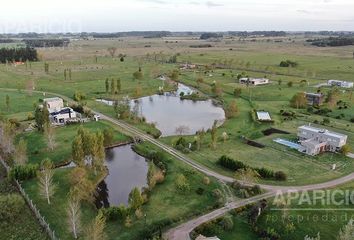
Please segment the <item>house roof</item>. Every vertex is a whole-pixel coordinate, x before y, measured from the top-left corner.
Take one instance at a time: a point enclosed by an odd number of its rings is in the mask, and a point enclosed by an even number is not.
[[[45,102],[53,102],[58,101],[62,101],[64,100],[58,97],[54,97],[52,98],[46,98],[42,100]]]
[[[299,131],[300,129],[302,130],[314,132],[323,134],[331,137],[342,138],[347,138],[347,135],[342,134],[340,133],[328,131],[327,129],[322,129],[306,125],[299,127]]]
[[[65,114],[72,113],[74,112],[72,108],[68,107],[64,108],[63,107],[60,111],[56,111],[49,114],[52,116],[53,116],[61,114]]]
[[[271,119],[269,112],[261,111],[257,111],[257,116],[258,120],[268,121],[272,120]]]

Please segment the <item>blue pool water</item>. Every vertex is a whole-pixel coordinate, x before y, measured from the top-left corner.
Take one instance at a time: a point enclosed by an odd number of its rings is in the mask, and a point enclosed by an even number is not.
[[[275,139],[273,141],[283,145],[287,146],[291,148],[295,149],[299,150],[298,149],[302,146],[298,144],[290,141],[279,138]]]

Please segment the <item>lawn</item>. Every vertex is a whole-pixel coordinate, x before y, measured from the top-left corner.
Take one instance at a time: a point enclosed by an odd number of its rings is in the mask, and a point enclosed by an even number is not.
[[[56,165],[59,165],[70,162],[71,158],[71,150],[72,142],[76,134],[80,124],[76,124],[74,125],[69,125],[55,128],[55,136],[56,146],[54,150],[50,151],[47,147],[45,140],[44,134],[35,130],[34,131],[21,134],[18,138],[23,137],[27,142],[28,147],[27,148],[28,153],[29,163],[35,163],[39,164],[43,159],[48,158],[52,160]],[[129,138],[117,131],[115,126],[110,123],[105,121],[101,121],[97,122],[92,121],[87,123],[82,124],[83,127],[93,132],[102,131],[106,128],[111,128],[115,129],[114,134],[114,142],[116,143],[129,141]]]
[[[0,89],[0,112],[1,112],[9,118],[15,118],[20,121],[25,120],[27,120],[28,114],[32,114],[33,117],[33,115],[34,109],[37,104],[39,104],[39,100],[44,98],[46,97],[41,94],[36,93],[28,94],[20,91],[1,91]],[[9,96],[9,108],[7,108],[6,101],[6,96]]]

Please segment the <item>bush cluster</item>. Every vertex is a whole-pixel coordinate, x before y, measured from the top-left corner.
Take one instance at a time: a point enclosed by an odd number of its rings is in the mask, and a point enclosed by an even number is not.
[[[285,181],[287,179],[287,175],[284,172],[280,171],[274,172],[273,170],[265,168],[254,168],[247,165],[240,161],[236,160],[235,160],[224,155],[219,158],[218,163],[219,165],[223,166],[223,167],[233,171],[236,171],[240,169],[244,169],[249,168],[254,170],[259,174],[261,178],[266,179],[273,179],[281,181]]]

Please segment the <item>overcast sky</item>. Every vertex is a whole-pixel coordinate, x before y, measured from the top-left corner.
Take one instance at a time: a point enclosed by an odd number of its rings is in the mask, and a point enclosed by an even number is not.
[[[0,15],[0,32],[4,33],[21,32],[79,32],[83,31],[110,32],[141,30],[199,31],[258,30],[290,30],[294,31],[307,30],[345,30],[354,31],[354,0],[6,0],[1,2]]]

